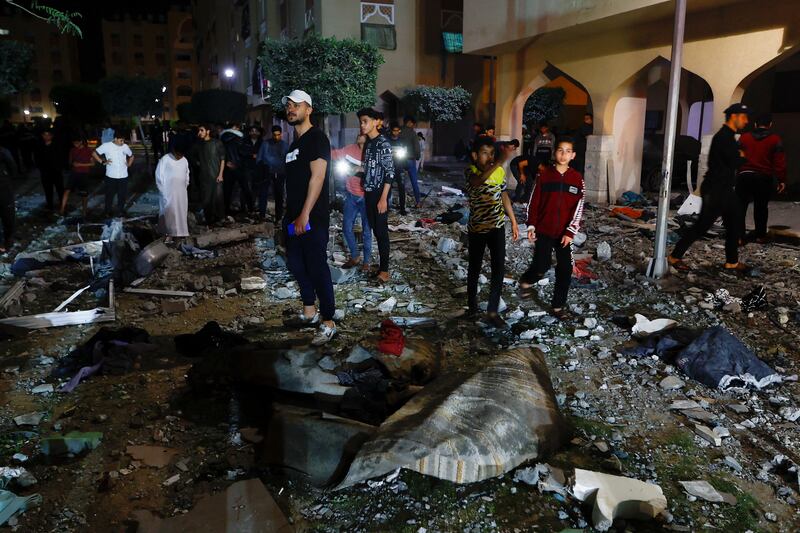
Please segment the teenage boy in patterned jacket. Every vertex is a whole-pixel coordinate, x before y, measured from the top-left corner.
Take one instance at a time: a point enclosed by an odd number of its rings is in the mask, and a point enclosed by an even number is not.
[[[471,151],[473,163],[465,172],[470,213],[468,228],[468,274],[467,278],[468,310],[467,317],[476,316],[478,306],[477,302],[478,282],[483,260],[485,248],[489,248],[491,263],[490,294],[487,306],[486,322],[491,326],[501,328],[507,325],[498,313],[504,275],[505,249],[505,219],[507,215],[511,221],[513,241],[517,241],[519,234],[510,199],[506,190],[505,177],[503,165],[510,151],[501,149],[499,157],[495,161],[495,152],[494,139],[487,136],[481,136],[476,139]]]
[[[552,302],[552,315],[563,320],[567,315],[564,308],[573,270],[572,241],[579,230],[584,208],[584,180],[580,173],[568,165],[576,156],[572,139],[561,139],[556,143],[555,158],[555,165],[546,166],[537,180],[528,208],[528,239],[536,244],[531,265],[519,280],[519,285],[524,294],[529,294],[534,284],[543,277],[550,268],[553,251],[556,256],[556,279]]]

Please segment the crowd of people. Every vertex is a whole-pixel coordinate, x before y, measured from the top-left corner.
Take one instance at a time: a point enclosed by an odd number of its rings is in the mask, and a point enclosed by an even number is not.
[[[326,256],[329,239],[331,172],[344,179],[343,236],[349,255],[343,268],[359,268],[381,285],[391,280],[388,218],[394,192],[400,215],[421,207],[423,201],[417,176],[422,164],[425,138],[415,130],[417,120],[407,115],[401,123],[386,123],[383,113],[370,107],[357,111],[360,131],[355,143],[333,151],[326,135],[311,123],[313,98],[300,89],[283,98],[288,125],[294,128],[291,145],[283,139],[284,130],[276,124],[266,132],[259,126],[200,124],[192,128],[182,125],[166,130],[157,121],[150,130],[153,153],[158,156],[154,179],[160,195],[159,226],[168,241],[189,237],[188,214],[193,203],[199,220],[210,226],[237,212],[266,220],[269,195],[275,200],[273,218],[285,245],[288,268],[297,280],[304,309],[285,323],[290,326],[318,328],[313,344],[325,344],[336,335],[335,298]],[[497,328],[506,326],[498,311],[505,273],[506,224],[509,220],[512,240],[521,236],[512,203],[525,203],[527,238],[535,244],[530,266],[519,279],[520,294],[529,296],[556,259],[555,282],[550,311],[556,318],[564,319],[573,265],[572,242],[582,223],[585,186],[583,176],[587,137],[593,133],[593,116],[587,112],[581,127],[570,136],[556,136],[547,124],[540,124],[535,135],[525,135],[522,141],[497,141],[493,126],[474,125],[463,186],[469,202],[468,239],[467,317],[478,315],[478,283],[487,247],[490,255],[489,297],[484,321]],[[748,123],[749,109],[740,103],[726,109],[726,121],[711,143],[707,173],[701,186],[702,206],[698,220],[675,246],[667,261],[677,269],[688,269],[682,258],[693,242],[700,238],[721,215],[726,228],[726,270],[745,270],[738,258],[738,247],[750,239],[765,242],[770,194],[785,190],[785,159],[780,138],[770,131],[771,116],[758,116],[755,130],[736,137]],[[107,124],[100,133],[100,144],[90,148],[85,135],[73,134],[68,150],[45,128],[28,155],[15,146],[0,147],[0,217],[4,231],[3,252],[13,244],[14,220],[13,179],[25,164],[39,169],[47,209],[66,213],[71,192],[80,197],[86,215],[91,170],[97,165],[104,167],[105,215],[125,214],[129,171],[135,159],[124,131]],[[744,214],[750,202],[754,203],[756,227],[753,234],[744,236]],[[372,266],[372,238],[377,242],[378,265]],[[361,250],[354,230],[357,219],[362,227]],[[406,177],[414,202],[407,200]]]

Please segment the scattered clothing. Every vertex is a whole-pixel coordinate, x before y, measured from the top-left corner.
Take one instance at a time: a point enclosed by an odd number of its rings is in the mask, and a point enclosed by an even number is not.
[[[401,328],[389,319],[385,319],[381,324],[381,337],[377,347],[380,352],[392,355],[400,356],[405,348],[405,337]]]

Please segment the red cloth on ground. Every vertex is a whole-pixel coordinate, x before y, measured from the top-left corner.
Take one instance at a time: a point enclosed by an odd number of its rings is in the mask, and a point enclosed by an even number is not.
[[[586,258],[575,261],[573,267],[573,277],[582,282],[587,282],[593,279],[597,279],[599,277],[594,272],[589,269],[588,265],[590,264],[591,260],[590,258]]]
[[[612,210],[612,216],[617,214],[621,214],[633,219],[638,219],[642,217],[644,210],[630,207],[626,207],[614,207]]]
[[[400,356],[405,346],[405,339],[401,328],[389,319],[385,319],[381,324],[381,338],[377,347],[380,352],[392,355]]]

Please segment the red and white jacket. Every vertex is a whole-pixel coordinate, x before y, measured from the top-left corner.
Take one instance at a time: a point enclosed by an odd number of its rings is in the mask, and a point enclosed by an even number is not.
[[[579,231],[584,209],[584,180],[581,174],[571,167],[563,174],[556,170],[555,166],[549,166],[538,175],[528,207],[527,224],[534,226],[537,234],[559,239],[566,235],[573,237]]]

